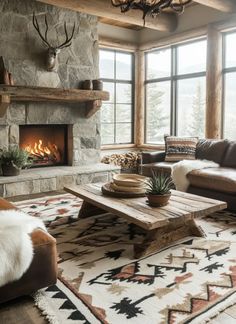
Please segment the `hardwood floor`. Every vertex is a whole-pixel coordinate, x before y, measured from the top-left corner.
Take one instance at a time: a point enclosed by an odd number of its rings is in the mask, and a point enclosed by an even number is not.
[[[40,311],[39,310],[34,304],[33,299],[30,297],[22,297],[4,304],[0,305],[0,324],[44,324],[48,323],[46,319],[42,316]]]
[[[4,304],[0,305],[0,324],[45,324],[49,322],[42,316],[39,310],[34,304],[32,297],[22,297]],[[236,305],[230,307],[221,313],[216,317],[209,322],[211,324],[236,324]],[[60,191],[58,192],[52,192],[45,194],[38,194],[29,196],[19,197],[8,199],[13,202],[29,199],[40,198],[46,196],[50,196],[64,193]],[[65,322],[61,324],[66,324]]]

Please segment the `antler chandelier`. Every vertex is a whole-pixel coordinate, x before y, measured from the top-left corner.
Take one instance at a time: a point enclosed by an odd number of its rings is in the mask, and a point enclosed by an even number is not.
[[[173,11],[179,14],[183,13],[185,5],[186,5],[192,1],[193,0],[111,0],[113,6],[118,7],[120,7],[122,13],[129,11],[131,9],[137,9],[143,11],[143,16],[144,22],[147,15],[148,15],[152,17],[156,17],[165,9],[171,8]]]

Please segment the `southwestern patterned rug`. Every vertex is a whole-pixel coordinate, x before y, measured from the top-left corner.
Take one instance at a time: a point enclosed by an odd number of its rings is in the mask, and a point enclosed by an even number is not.
[[[22,202],[16,204],[28,214],[43,218],[50,233],[57,239],[59,258],[59,279],[57,285],[42,291],[35,296],[36,303],[51,323],[105,323],[118,324],[122,323],[151,324],[204,323],[224,309],[236,303],[236,220],[235,215],[228,212],[219,212],[198,221],[207,234],[207,238],[189,238],[160,252],[138,260],[132,260],[132,250],[133,242],[142,240],[142,232],[136,229],[115,216],[109,214],[78,221],[77,214],[82,201],[70,194],[65,195]]]

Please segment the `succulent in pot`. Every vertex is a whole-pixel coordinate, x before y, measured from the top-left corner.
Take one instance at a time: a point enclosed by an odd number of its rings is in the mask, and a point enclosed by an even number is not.
[[[174,183],[170,175],[167,174],[161,171],[162,172],[156,172],[152,169],[152,177],[149,178],[146,183],[147,187],[146,193],[148,200],[149,205],[155,207],[161,207],[167,205],[171,195],[171,189],[175,189]]]
[[[25,167],[30,165],[29,160],[29,155],[26,151],[16,147],[13,148],[5,149],[0,152],[0,163],[2,170],[3,177],[4,176],[14,176],[19,175],[20,171],[22,167]]]

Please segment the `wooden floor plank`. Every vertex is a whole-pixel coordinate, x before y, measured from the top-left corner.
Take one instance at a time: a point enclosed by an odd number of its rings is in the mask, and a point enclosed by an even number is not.
[[[48,322],[45,318],[41,313],[39,309],[35,306],[32,298],[30,297],[22,297],[4,304],[0,305],[0,324],[47,324]]]

